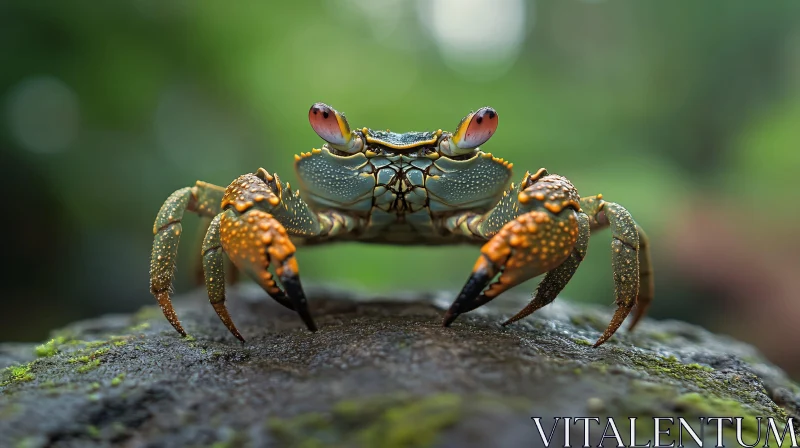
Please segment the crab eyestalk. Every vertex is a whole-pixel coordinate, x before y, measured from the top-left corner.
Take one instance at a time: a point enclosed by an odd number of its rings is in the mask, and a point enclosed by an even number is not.
[[[471,113],[462,119],[453,134],[446,133],[439,142],[438,148],[441,153],[447,156],[457,156],[471,153],[479,146],[489,140],[496,130],[498,125],[498,116],[496,111],[490,107],[484,107],[475,112]]]
[[[345,116],[324,103],[316,103],[309,109],[309,121],[315,132],[333,148],[339,151],[352,154],[359,152],[363,149],[364,143],[360,134],[351,130]]]

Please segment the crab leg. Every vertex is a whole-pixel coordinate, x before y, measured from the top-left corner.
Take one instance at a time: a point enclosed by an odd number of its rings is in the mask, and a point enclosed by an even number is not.
[[[308,310],[307,300],[301,285],[299,275],[299,267],[294,256],[296,249],[283,225],[270,214],[262,210],[252,208],[240,215],[230,208],[220,215],[220,241],[233,264],[250,276],[277,301],[288,308],[296,310],[310,331],[318,330]],[[268,269],[271,265],[274,268],[285,290],[285,294],[276,284]]]
[[[633,319],[628,327],[629,331],[633,330],[640,320],[646,313],[650,306],[654,297],[654,291],[655,287],[649,243],[649,239],[641,227],[637,225],[640,249],[639,256],[639,287]]]
[[[188,187],[177,190],[163,204],[155,220],[153,231],[155,235],[151,257],[150,270],[150,286],[151,292],[156,298],[165,316],[172,325],[184,337],[186,333],[180,324],[169,297],[173,280],[178,247],[182,230],[181,222],[185,211],[195,212],[202,216],[213,216],[219,213],[220,205],[224,192],[223,188],[204,182],[198,181],[194,187]]]
[[[556,269],[571,257],[579,240],[588,239],[588,218],[580,217],[577,193],[572,185],[562,177],[548,174],[543,169],[533,176],[526,176],[524,189],[519,193],[519,202],[529,210],[504,225],[481,249],[481,254],[465,286],[446,314],[443,325],[448,326],[462,313],[467,312],[490,301],[506,290],[531,278]],[[551,274],[540,293],[539,301],[548,301],[550,295],[558,293],[577,267],[577,263],[571,262],[567,266]],[[579,259],[585,244],[581,243],[575,256]],[[499,279],[485,288],[499,272]]]
[[[637,308],[628,330],[633,330],[638,322],[645,314],[651,303],[654,296],[654,280],[648,238],[643,230],[623,207],[616,203],[604,201],[600,195],[585,198],[581,199],[581,206],[590,218],[592,230],[611,227],[613,233],[612,250],[613,255],[612,262],[616,287],[617,303],[620,307],[614,317],[613,324],[618,328],[627,313],[620,319],[618,315],[622,312],[623,307],[629,310],[634,304]],[[638,273],[636,268],[638,263]]]
[[[197,235],[197,242],[196,246],[202,247],[204,242],[212,220],[210,217],[202,216],[198,225],[199,231]],[[202,254],[201,256],[195,263],[193,270],[194,272],[193,281],[195,285],[204,285],[204,266]]]
[[[589,218],[583,213],[578,213],[579,237],[568,259],[556,268],[548,272],[538,286],[533,298],[530,303],[515,315],[502,324],[504,326],[508,325],[530,315],[530,314],[554,301],[557,296],[563,289],[571,279],[582,261],[585,257],[588,245],[590,233],[590,229]]]
[[[202,216],[199,223],[198,228],[197,240],[195,245],[198,247],[202,247],[204,241],[209,227],[212,221],[213,216]],[[238,283],[239,272],[228,260],[224,260],[224,270],[226,282],[230,284]],[[201,254],[201,257],[197,259],[193,268],[194,272],[193,282],[197,285],[203,285],[205,276],[204,271],[203,259]]]
[[[225,252],[236,267],[252,278],[272,297],[281,304],[296,311],[309,329],[314,332],[317,328],[308,309],[307,301],[299,279],[299,269],[295,256],[296,248],[289,235],[313,237],[323,232],[322,217],[318,217],[287,184],[283,185],[278,177],[260,169],[255,173],[241,176],[229,185],[222,200],[222,206],[225,210],[220,217],[220,242]],[[269,270],[271,265],[283,285],[283,290],[278,286]]]
[[[244,343],[245,341],[234,324],[225,305],[225,274],[223,252],[222,246],[220,240],[220,223],[221,215],[217,215],[210,223],[202,244],[202,265],[205,283],[210,302],[223,323],[234,336]]]
[[[599,346],[614,334],[637,303],[637,310],[631,328],[643,316],[653,297],[653,280],[646,236],[625,208],[615,203],[602,201],[602,195],[580,199],[572,184],[562,177],[548,174],[542,169],[532,176],[526,174],[517,196],[506,195],[495,209],[482,216],[473,216],[464,221],[457,217],[449,226],[454,229],[458,223],[479,235],[492,236],[482,248],[481,254],[468,281],[444,317],[444,325],[448,326],[462,313],[470,311],[490,301],[504,291],[530,278],[547,272],[532,301],[523,310],[503,324],[508,324],[528,315],[552,301],[571,278],[585,254],[590,230],[608,227],[612,229],[612,259],[617,309],[608,326],[594,345]],[[511,216],[516,203],[524,212],[495,231],[503,216]],[[485,288],[499,272],[499,277],[494,283]]]
[[[578,215],[573,211],[565,217],[556,217],[545,211],[536,210],[524,214],[504,226],[501,231],[482,247],[481,253],[465,286],[446,314],[443,325],[448,326],[461,314],[472,310],[489,302],[506,290],[527,280],[555,269],[561,265],[570,257],[579,235]],[[558,240],[558,248],[554,250],[550,243]],[[499,272],[500,276],[492,285],[488,284]]]

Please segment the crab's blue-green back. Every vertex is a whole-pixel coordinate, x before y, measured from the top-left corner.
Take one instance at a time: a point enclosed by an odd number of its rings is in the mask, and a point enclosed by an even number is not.
[[[511,178],[511,164],[478,150],[467,156],[451,158],[439,154],[429,146],[436,141],[437,133],[418,132],[402,134],[365,130],[369,146],[365,151],[350,155],[326,147],[303,154],[296,160],[296,170],[301,183],[300,194],[314,210],[334,209],[360,219],[360,227],[353,232],[342,235],[342,239],[378,243],[441,244],[457,242],[460,237],[442,229],[442,223],[445,218],[464,211],[485,212],[498,202]]]

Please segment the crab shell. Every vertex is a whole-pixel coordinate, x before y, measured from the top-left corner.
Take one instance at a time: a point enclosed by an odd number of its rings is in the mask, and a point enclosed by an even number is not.
[[[433,222],[435,218],[462,211],[484,212],[498,203],[511,179],[511,164],[479,150],[474,151],[469,157],[459,159],[442,156],[430,151],[433,133],[398,134],[368,130],[364,134],[369,136],[369,149],[352,155],[342,154],[326,146],[301,155],[295,162],[295,168],[301,184],[301,194],[311,208],[318,209],[331,208],[367,218],[367,225],[359,234],[360,241],[380,243],[414,243],[437,244],[452,243],[456,235],[450,234],[442,235],[434,231]],[[397,148],[399,142],[405,142],[401,149]]]

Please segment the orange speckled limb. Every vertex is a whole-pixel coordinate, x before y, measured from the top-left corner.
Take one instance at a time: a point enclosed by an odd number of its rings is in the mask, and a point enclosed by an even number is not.
[[[221,214],[220,225],[220,240],[225,251],[233,263],[241,270],[250,276],[276,300],[299,314],[309,330],[316,331],[317,328],[309,312],[306,298],[300,282],[299,267],[295,258],[296,249],[283,225],[270,214],[257,208],[250,208],[240,215],[231,208]],[[268,269],[273,267],[286,293],[279,288]],[[284,297],[288,296],[288,302]]]
[[[629,331],[634,329],[636,325],[646,313],[654,297],[654,279],[648,238],[643,229],[631,219],[625,218],[622,223],[630,227],[632,221],[638,238],[638,291],[636,295],[634,316],[629,326]],[[604,209],[610,207],[623,215],[629,214],[622,207],[617,204],[609,202],[603,200],[602,195],[598,195],[581,199],[581,206],[589,216],[592,230],[600,230],[613,225],[609,219]],[[619,263],[615,259],[615,281],[617,277],[616,268]],[[628,228],[627,234],[633,234]],[[623,238],[626,232],[620,232]],[[615,256],[619,253],[614,249]],[[616,232],[613,238],[617,239]]]
[[[181,222],[185,211],[195,212],[202,216],[208,216],[212,217],[219,213],[221,201],[225,190],[218,186],[198,181],[194,187],[188,187],[177,190],[163,204],[155,220],[153,231],[155,236],[151,255],[150,272],[150,285],[151,293],[156,297],[163,312],[173,327],[182,335],[187,335],[179,321],[170,300],[170,296],[182,226]]]
[[[583,210],[589,217],[592,229],[610,227],[612,231],[612,266],[614,275],[615,291],[617,309],[608,327],[594,345],[599,346],[614,334],[630,313],[640,293],[644,293],[643,304],[637,311],[634,323],[643,315],[652,297],[652,275],[645,279],[644,286],[645,291],[641,291],[640,272],[640,260],[644,259],[647,265],[645,270],[649,271],[649,253],[641,255],[640,246],[640,229],[626,209],[618,204],[611,202],[604,201],[601,195],[583,198],[580,203]]]
[[[462,313],[470,311],[490,301],[506,290],[527,280],[558,268],[569,258],[580,238],[581,229],[588,227],[579,223],[588,220],[579,217],[579,196],[569,181],[560,176],[547,174],[543,169],[532,176],[527,176],[518,197],[519,203],[529,210],[504,225],[483,247],[470,277],[459,295],[445,315],[444,325],[448,326]],[[556,276],[564,277],[556,272],[547,282],[555,284]],[[486,286],[499,272],[499,278],[492,285]]]
[[[224,303],[225,298],[224,277],[230,282],[238,270],[224,265],[226,256],[236,268],[244,268],[269,295],[282,305],[297,312],[310,330],[316,330],[299,278],[294,245],[289,238],[323,238],[351,231],[355,226],[355,219],[331,210],[316,214],[287,183],[283,184],[277,176],[259,168],[256,172],[239,176],[226,189],[199,181],[196,185],[178,190],[167,199],[157,216],[154,228],[155,237],[151,261],[151,291],[158,301],[167,319],[180,334],[186,336],[169,299],[182,227],[181,221],[186,210],[195,212],[201,216],[213,218],[203,241],[202,259],[203,277],[209,293],[209,299],[223,322],[237,338],[243,339],[232,322]],[[241,225],[248,226],[256,230],[240,233],[228,227]],[[271,263],[279,277],[284,289],[278,286],[269,270]],[[251,251],[246,258],[241,258],[245,251]]]
[[[531,302],[519,312],[501,325],[505,326],[508,325],[529,315],[552,302],[568,283],[585,257],[588,246],[590,234],[590,229],[589,218],[583,213],[578,213],[577,217],[579,229],[578,239],[568,259],[554,269],[548,272],[538,286]]]

